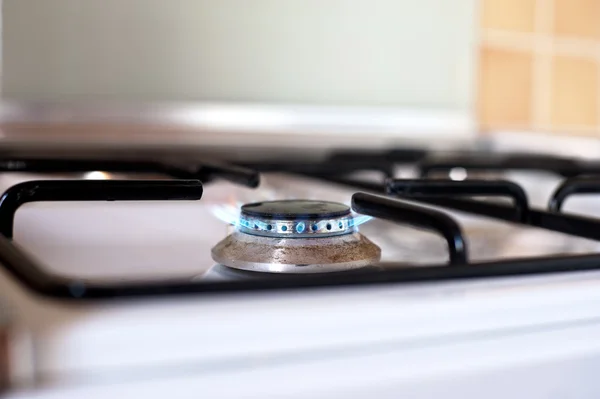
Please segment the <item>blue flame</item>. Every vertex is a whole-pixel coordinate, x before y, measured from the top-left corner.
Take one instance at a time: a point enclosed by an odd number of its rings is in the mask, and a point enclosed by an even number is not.
[[[352,214],[352,218],[349,222],[350,227],[357,227],[373,219],[373,217],[372,216],[356,214]]]
[[[256,220],[250,221],[241,217],[241,209],[242,203],[234,204],[222,204],[211,208],[212,214],[222,221],[237,228],[244,227],[251,229],[271,230],[272,226],[270,224]],[[348,226],[356,228],[374,218],[370,216],[353,213],[348,222]],[[327,228],[327,225],[332,222],[324,219],[323,221],[317,222],[308,227],[314,231]],[[304,222],[300,221],[296,226],[296,231],[299,233],[303,233],[307,228]]]
[[[222,221],[230,225],[237,227],[239,227],[240,221],[240,214],[241,204],[231,205],[233,204],[220,204],[222,205],[213,206],[211,209],[212,214]]]

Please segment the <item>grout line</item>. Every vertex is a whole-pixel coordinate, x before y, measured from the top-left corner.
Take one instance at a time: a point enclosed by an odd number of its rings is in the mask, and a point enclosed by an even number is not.
[[[489,29],[482,32],[481,39],[483,45],[490,47],[504,47],[513,50],[530,52],[534,47],[534,35],[529,33],[520,33],[497,30],[489,30]]]
[[[528,52],[536,51],[550,55],[554,54],[586,58],[591,58],[600,60],[600,56],[598,44],[594,41],[574,38],[552,38],[551,36],[543,35],[538,36],[530,33],[518,33],[494,30],[487,30],[482,36],[482,44],[488,47],[501,48],[515,51]]]
[[[560,127],[561,131],[563,130],[568,133],[572,132],[573,133],[589,135],[595,135],[598,129],[594,126],[584,125],[564,125]],[[556,130],[554,126],[550,123],[538,126],[539,130],[537,131],[542,133],[546,132],[551,132],[552,130]]]
[[[584,54],[588,52],[591,57],[597,56],[597,41],[588,39],[577,38],[569,37],[554,37],[553,39],[555,46],[559,49],[563,51],[567,51],[580,52]]]

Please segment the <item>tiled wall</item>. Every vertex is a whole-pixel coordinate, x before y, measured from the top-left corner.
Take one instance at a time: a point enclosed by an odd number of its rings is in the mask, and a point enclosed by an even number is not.
[[[600,136],[600,0],[482,0],[480,13],[481,37],[479,74],[478,115],[483,130],[522,129]]]

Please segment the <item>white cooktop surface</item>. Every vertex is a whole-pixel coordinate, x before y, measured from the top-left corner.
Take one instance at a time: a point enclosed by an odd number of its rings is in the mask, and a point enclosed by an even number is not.
[[[103,304],[70,304],[41,299],[24,290],[1,273],[0,280],[2,295],[15,311],[18,326],[24,330],[13,350],[15,380],[41,388],[68,386],[115,386],[127,381],[139,382],[184,375],[212,380],[211,373],[242,368],[251,373],[257,364],[281,369],[295,363],[300,352],[322,365],[333,359],[375,354],[384,349],[392,358],[383,363],[400,365],[395,372],[429,375],[433,363],[452,369],[468,367],[465,362],[478,359],[455,346],[454,339],[466,339],[472,354],[483,341],[491,343],[487,334],[517,334],[525,328],[594,322],[598,314],[600,276],[596,273],[416,285],[399,289],[393,286],[344,288],[312,291],[279,292],[115,302]],[[223,205],[279,198],[321,198],[349,203],[353,190],[284,175],[266,175],[261,190],[252,190],[225,183],[207,184],[202,201],[157,203],[143,202],[56,203],[27,204],[16,213],[15,241],[53,271],[66,275],[98,279],[194,278],[211,267],[210,248],[227,234],[228,226],[213,215],[216,206],[223,211]],[[501,256],[523,256],[567,252],[588,252],[598,249],[596,243],[559,234],[456,214],[469,239],[472,259],[491,259]],[[433,234],[375,220],[361,226],[361,231],[382,247],[384,260],[404,260],[408,262],[443,262],[446,258],[445,242]],[[448,357],[439,351],[422,363],[403,362],[415,342],[425,340],[424,349],[431,350],[442,341],[459,352]],[[537,345],[522,342],[517,345],[531,349],[531,362],[544,356],[565,356],[565,352],[598,350],[588,347],[566,348],[553,342]],[[536,182],[529,191],[533,202],[541,207],[558,181],[512,176],[527,185]],[[6,188],[24,179],[36,179],[42,176],[0,175],[0,187]],[[573,199],[566,208],[595,211],[594,201]],[[561,348],[562,353],[542,354],[544,348]],[[497,357],[490,356],[485,367],[495,367]],[[497,352],[504,353],[517,344],[510,344]],[[578,342],[560,337],[561,342]]]

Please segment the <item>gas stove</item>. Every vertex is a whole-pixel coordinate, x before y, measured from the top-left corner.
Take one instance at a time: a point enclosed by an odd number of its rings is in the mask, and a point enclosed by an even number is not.
[[[325,385],[352,392],[393,380],[406,390],[441,373],[446,376],[461,371],[523,366],[566,356],[596,356],[600,347],[584,339],[599,332],[600,280],[600,213],[592,194],[600,193],[600,162],[528,154],[440,153],[419,149],[398,148],[384,151],[333,151],[319,160],[219,158],[202,163],[203,155],[116,157],[9,153],[0,158],[0,185],[5,190],[0,202],[0,284],[7,307],[8,363],[4,379],[25,396],[43,389],[60,397],[88,395],[101,382],[104,394],[123,394],[120,388],[137,389],[149,379],[163,379],[165,386],[202,387],[208,392],[239,397],[240,389],[224,388],[219,378],[238,378],[242,387],[260,386],[266,395],[286,388],[273,383],[273,367],[283,376],[300,372],[310,382],[324,370],[354,358],[346,370],[357,379],[331,377]],[[493,344],[500,354],[528,347],[530,355],[486,357]],[[391,366],[376,376],[368,374],[369,367]],[[531,342],[529,332],[541,328],[537,342]],[[220,366],[222,374],[217,378],[210,377]],[[562,211],[568,198],[570,212]],[[393,371],[403,370],[399,381]]]

